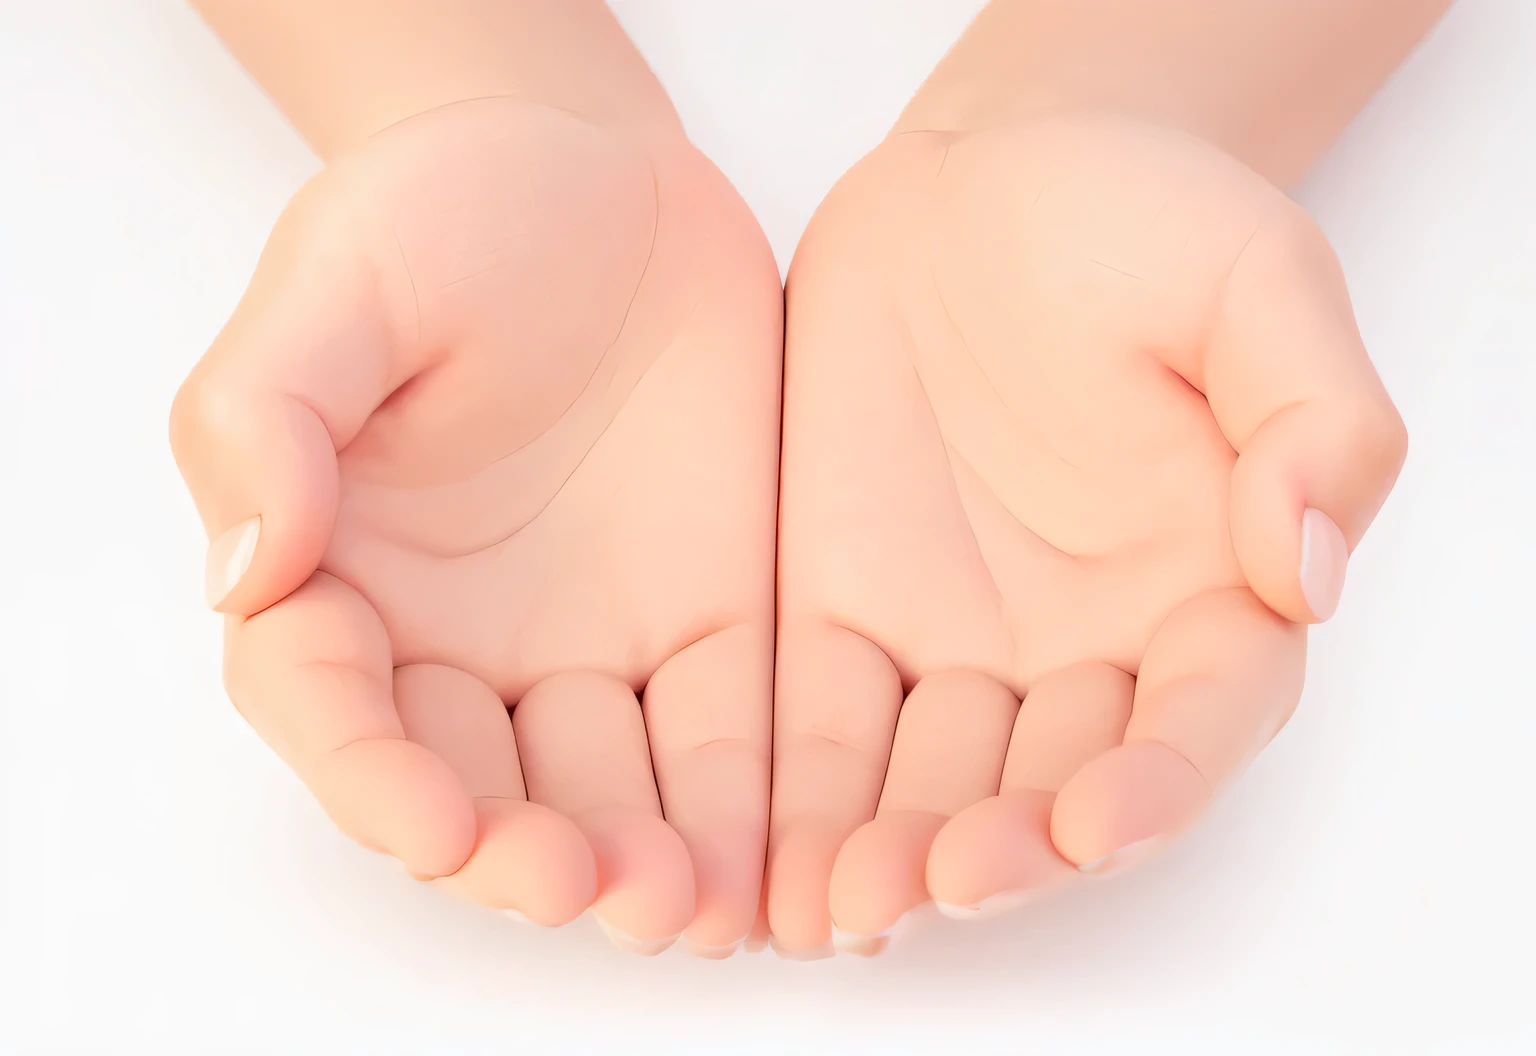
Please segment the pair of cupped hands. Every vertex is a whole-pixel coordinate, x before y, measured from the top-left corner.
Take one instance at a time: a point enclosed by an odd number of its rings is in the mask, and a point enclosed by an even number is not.
[[[1333,614],[1348,556],[1396,480],[1405,432],[1361,345],[1338,264],[1316,226],[1275,187],[1215,148],[1175,129],[1098,114],[1048,114],[997,127],[897,129],[834,187],[805,232],[786,287],[750,210],[679,129],[626,126],[509,98],[447,105],[392,126],[329,163],[282,213],[242,302],[174,401],[172,446],[209,533],[208,602],[225,616],[226,684],[237,709],[302,778],[343,832],[454,894],[552,926],[591,911],[622,949],[657,953],[678,938],[705,957],[768,940],[786,957],[878,952],[903,916],[931,900],[950,916],[975,918],[1137,861],[1181,830],[1286,721],[1302,690],[1306,626]]]

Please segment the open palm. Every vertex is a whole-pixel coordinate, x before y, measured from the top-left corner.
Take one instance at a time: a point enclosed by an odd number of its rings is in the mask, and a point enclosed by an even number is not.
[[[228,616],[226,680],[238,708],[299,773],[346,832],[477,900],[554,924],[590,905],[631,948],[656,949],[687,926],[697,947],[726,947],[747,932],[758,904],[767,806],[781,301],[773,262],[760,232],[728,183],[680,136],[660,140],[527,103],[491,99],[435,110],[389,129],[306,185],[278,223],[246,298],[177,398],[172,446],[212,535],[212,600]]]
[[[852,170],[825,200],[800,247],[789,278],[773,814],[769,866],[769,923],[784,950],[821,951],[835,922],[848,948],[870,953],[902,914],[931,897],[961,917],[1037,893],[1179,829],[1283,724],[1301,693],[1307,623],[1331,615],[1346,557],[1391,487],[1403,457],[1403,428],[1361,348],[1337,265],[1316,227],[1278,191],[1230,158],[1183,134],[1111,118],[1054,118],[968,135],[924,131],[895,135]]]

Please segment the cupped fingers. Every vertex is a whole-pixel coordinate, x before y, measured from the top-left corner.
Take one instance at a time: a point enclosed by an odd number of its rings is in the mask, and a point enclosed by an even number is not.
[[[919,681],[902,706],[876,816],[852,834],[839,852],[832,872],[829,897],[837,948],[865,956],[880,952],[906,914],[929,899],[924,873],[933,837],[952,815],[996,793],[1019,703],[1007,686],[976,672],[938,672]]]
[[[1245,587],[1199,594],[1173,611],[1153,636],[1138,672],[1133,706],[1123,743],[1085,764],[1062,787],[1051,814],[1051,838],[1060,854],[1086,872],[1103,873],[1136,863],[1194,820],[1217,789],[1256,755],[1291,716],[1300,695],[1305,665],[1305,628],[1279,617]]]
[[[294,769],[342,831],[363,845],[396,856],[415,876],[438,877],[455,872],[466,862],[475,843],[476,819],[469,792],[453,768],[432,750],[408,739],[393,697],[390,642],[380,619],[365,599],[348,585],[324,573],[314,573],[297,591],[251,618],[229,617],[226,624],[226,683],[233,701],[252,726]]]
[[[1131,711],[1135,681],[1129,674],[1104,662],[1083,662],[1043,675],[1029,688],[1013,724],[998,793],[958,813],[936,835],[927,863],[926,886],[942,914],[961,920],[987,919],[1057,888],[1077,876],[1077,870],[1058,853],[1050,838],[1050,819],[1057,791],[1084,765],[1120,743]]]
[[[772,699],[772,627],[744,624],[709,635],[678,652],[661,665],[645,689],[643,707],[658,790],[666,819],[686,844],[694,871],[695,910],[685,935],[691,952],[714,959],[730,955],[751,930],[761,899],[767,829]]]
[[[902,683],[889,657],[874,643],[850,630],[817,620],[781,623],[777,644],[772,795],[767,868],[767,918],[777,952],[798,960],[831,955],[833,949],[829,889],[834,862],[847,837],[874,815],[885,776],[897,714],[902,704]]]
[[[487,684],[460,669],[420,663],[399,668],[394,671],[394,697],[406,736],[448,762],[473,799],[478,832],[474,849],[462,867],[438,882],[453,894],[546,925],[565,924],[588,907],[596,894],[596,868],[587,840],[570,820],[544,806],[527,802],[512,722],[503,702]]]
[[[597,887],[593,909],[606,933],[621,950],[648,955],[658,953],[672,944],[692,918],[695,904],[693,867],[683,840],[663,819],[641,707],[631,687],[611,676],[587,670],[555,674],[534,685],[513,708],[513,722],[529,799],[571,819],[587,839],[595,859]]]

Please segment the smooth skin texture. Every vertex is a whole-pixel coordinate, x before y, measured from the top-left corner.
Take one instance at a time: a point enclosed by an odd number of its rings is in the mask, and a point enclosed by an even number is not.
[[[800,245],[788,280],[774,770],[767,913],[777,949],[791,957],[880,952],[904,915],[932,898],[948,916],[979,920],[1078,880],[1133,865],[1182,831],[1283,725],[1300,697],[1307,625],[1333,614],[1348,558],[1396,480],[1407,449],[1404,429],[1362,346],[1339,265],[1317,226],[1278,188],[1303,172],[1446,5],[1362,0],[1341,4],[1000,0],[982,14],[884,141],[828,194]]]
[[[982,916],[1077,878],[1130,864],[1178,830],[1284,721],[1301,689],[1305,624],[1332,614],[1352,548],[1389,490],[1403,456],[1402,426],[1360,348],[1337,264],[1313,226],[1281,195],[1444,6],[1425,0],[1336,4],[996,2],[946,60],[888,141],[839,184],[809,230],[792,274],[783,480],[774,808],[765,913],[786,956],[820,956],[831,944],[877,953],[891,924],[931,895],[956,915]],[[470,898],[556,924],[592,905],[620,947],[657,953],[686,925],[697,953],[729,953],[758,907],[766,795],[779,321],[771,258],[735,193],[686,142],[663,95],[600,3],[203,2],[205,14],[331,164],[284,213],[242,306],[176,400],[173,443],[210,533],[210,602],[227,614],[230,695],[349,833]]]
[[[688,142],[654,80],[600,3],[203,3],[204,13],[328,160],[279,218],[245,298],[174,401],[172,447],[210,535],[209,602],[226,615],[226,683],[237,708],[298,773],[344,832],[465,898],[557,926],[592,908],[617,945],[637,953],[659,953],[680,933],[703,955],[729,954],[757,917],[766,836],[782,304],[775,265],[761,232],[730,184]]]

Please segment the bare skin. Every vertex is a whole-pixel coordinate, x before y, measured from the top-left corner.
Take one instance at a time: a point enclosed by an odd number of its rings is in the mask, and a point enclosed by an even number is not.
[[[1328,2],[997,0],[940,67],[888,140],[834,188],[808,231],[790,278],[771,831],[766,817],[781,309],[768,249],[740,200],[684,137],[662,92],[599,2],[204,2],[204,13],[330,164],[284,212],[242,305],[176,400],[172,444],[210,533],[209,602],[227,615],[227,684],[238,707],[308,783],[344,830],[467,897],[556,925],[593,906],[621,948],[656,953],[684,929],[696,953],[728,955],[752,923],[769,846],[766,921],[787,956],[829,953],[835,924],[844,949],[877,953],[891,924],[929,897],[970,918],[1137,859],[1179,830],[1284,722],[1300,693],[1306,625],[1332,614],[1348,559],[1402,465],[1403,427],[1360,346],[1337,263],[1316,229],[1277,189],[1300,175],[1445,5],[1437,0]]]
[[[904,914],[932,898],[953,917],[981,918],[1078,879],[1133,864],[1187,825],[1285,722],[1301,694],[1307,625],[1333,614],[1348,558],[1393,485],[1405,454],[1405,430],[1362,347],[1338,264],[1319,230],[1279,189],[1300,175],[1446,5],[1365,0],[1337,3],[997,0],[958,44],[886,139],[829,193],[800,245],[788,280],[774,771],[766,911],[777,948],[790,957],[879,952]]]
[[[226,615],[226,680],[235,705],[304,779],[344,831],[465,897],[552,925],[592,907],[621,948],[654,954],[683,932],[697,953],[728,955],[758,912],[766,827],[782,302],[774,262],[758,227],[727,181],[688,142],[658,86],[601,4],[222,3],[199,6],[329,162],[283,213],[237,312],[176,398],[172,445],[210,533],[210,603]]]

